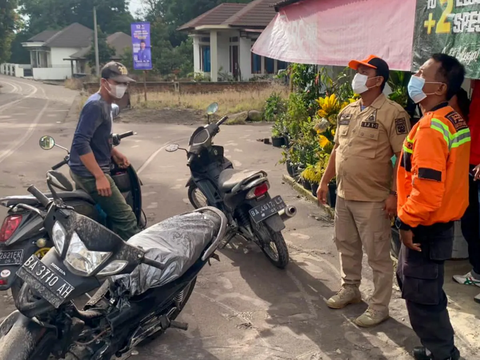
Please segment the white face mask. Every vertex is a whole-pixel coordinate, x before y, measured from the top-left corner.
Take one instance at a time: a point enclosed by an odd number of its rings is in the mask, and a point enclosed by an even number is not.
[[[111,96],[117,99],[122,99],[127,89],[127,86],[118,84],[115,85],[107,82],[108,84],[109,90],[107,87],[107,90]]]
[[[368,80],[368,76],[361,74],[357,73],[352,81],[352,87],[353,91],[357,94],[361,94],[369,90],[369,89],[366,84]]]

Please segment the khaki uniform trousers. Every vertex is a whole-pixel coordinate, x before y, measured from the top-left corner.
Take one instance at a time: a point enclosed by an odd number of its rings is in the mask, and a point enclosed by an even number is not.
[[[342,279],[342,286],[347,285],[359,286],[361,281],[362,261],[363,255],[362,244],[368,257],[368,262],[373,271],[374,292],[369,305],[372,309],[387,312],[392,293],[393,279],[393,263],[390,257],[391,237],[391,221],[385,217],[384,202],[374,202],[348,201],[338,196],[335,208],[335,241],[339,254]]]

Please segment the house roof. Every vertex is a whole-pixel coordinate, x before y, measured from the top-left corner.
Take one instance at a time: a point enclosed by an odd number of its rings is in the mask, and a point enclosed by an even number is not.
[[[233,3],[223,3],[195,18],[194,19],[179,27],[177,30],[184,30],[193,29],[199,26],[210,25],[221,25],[228,19],[234,15],[247,6],[247,4]]]
[[[268,25],[276,15],[274,6],[279,0],[254,0],[224,22],[224,24],[229,25],[233,27],[240,27],[263,28],[267,27]]]
[[[93,30],[86,27],[78,23],[73,23],[60,31],[44,42],[44,46],[53,47],[66,47],[71,48],[86,47],[90,45],[93,34]]]
[[[274,3],[275,11],[277,12],[283,7],[296,3],[303,1],[304,0],[285,0],[278,2],[275,5]]]
[[[46,30],[36,35],[29,39],[28,40],[28,41],[35,42],[44,42],[51,38],[54,35],[60,31],[58,30]]]
[[[131,36],[126,34],[122,32],[117,32],[107,37],[107,43],[116,50],[116,52],[115,56],[120,58],[124,55],[125,49],[132,46],[132,40]]]

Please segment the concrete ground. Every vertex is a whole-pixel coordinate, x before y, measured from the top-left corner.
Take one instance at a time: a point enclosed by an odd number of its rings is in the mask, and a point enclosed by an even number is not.
[[[188,359],[227,360],[246,359],[359,360],[412,359],[408,354],[418,342],[410,326],[404,303],[396,287],[391,305],[391,319],[371,330],[357,328],[351,321],[366,309],[365,303],[334,311],[326,307],[325,300],[338,290],[340,275],[336,251],[332,239],[332,224],[321,209],[299,197],[282,179],[285,167],[277,164],[281,151],[256,140],[270,135],[269,126],[259,125],[224,126],[215,142],[225,147],[226,155],[238,169],[263,169],[269,173],[272,195],[281,194],[287,203],[297,206],[299,215],[288,222],[284,235],[290,249],[291,261],[286,270],[277,270],[256,247],[241,241],[232,242],[226,249],[219,251],[221,261],[205,268],[200,275],[194,293],[179,320],[189,323],[189,331],[171,330],[153,342],[135,350],[129,357],[140,360],[155,359]],[[61,148],[43,152],[38,145],[38,139],[45,134],[53,135],[58,143],[69,148],[76,123],[74,99],[77,93],[63,88],[0,76],[3,87],[0,92],[0,196],[25,193],[29,183],[45,189],[44,173],[65,156]],[[133,121],[127,110],[114,126],[115,133],[134,129],[138,135],[124,140],[119,148],[139,171],[143,183],[144,207],[150,224],[191,209],[184,186],[189,175],[184,152],[168,153],[163,150],[171,141],[186,145],[195,125],[180,125],[196,122],[185,118],[165,124]],[[457,335],[457,344],[466,360],[480,359],[479,328],[480,306],[472,301],[480,290],[452,283],[451,274],[469,271],[465,261],[453,261],[448,264],[446,287],[450,300],[450,312]],[[367,300],[373,286],[371,272],[365,260],[361,290]],[[5,295],[0,310],[0,317],[6,316],[14,307]],[[0,217],[6,212],[0,209]]]

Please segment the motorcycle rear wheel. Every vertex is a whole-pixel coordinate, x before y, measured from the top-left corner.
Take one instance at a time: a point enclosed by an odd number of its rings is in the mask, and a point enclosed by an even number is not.
[[[281,232],[275,232],[263,223],[258,224],[254,224],[252,220],[252,228],[254,233],[258,240],[261,249],[270,261],[278,268],[283,269],[288,265],[289,261],[289,255],[288,248],[286,244],[283,236]]]
[[[188,198],[190,202],[195,209],[197,209],[208,206],[208,201],[201,191],[195,184],[191,184],[188,189]]]

